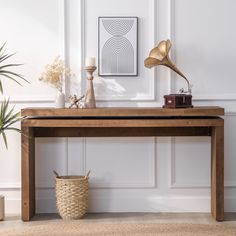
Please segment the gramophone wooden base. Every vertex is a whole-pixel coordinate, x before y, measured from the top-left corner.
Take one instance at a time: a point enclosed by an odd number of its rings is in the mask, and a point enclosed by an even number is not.
[[[191,108],[193,107],[192,102],[192,95],[184,94],[170,94],[168,95],[164,95],[164,99],[165,103],[163,106],[163,108]]]

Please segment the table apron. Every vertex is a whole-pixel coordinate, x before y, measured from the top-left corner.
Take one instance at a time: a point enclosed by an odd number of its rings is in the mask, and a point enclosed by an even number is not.
[[[34,137],[151,137],[160,136],[158,137],[165,136],[211,136],[212,132],[212,128],[210,127],[151,127],[118,127],[120,128],[114,127],[105,127],[101,128],[97,127],[55,127],[42,127],[38,128],[32,128],[34,131]]]

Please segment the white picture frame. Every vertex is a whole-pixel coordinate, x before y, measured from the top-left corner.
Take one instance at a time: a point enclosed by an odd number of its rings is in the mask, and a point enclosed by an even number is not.
[[[98,20],[98,72],[99,76],[138,76],[138,17],[99,17]]]

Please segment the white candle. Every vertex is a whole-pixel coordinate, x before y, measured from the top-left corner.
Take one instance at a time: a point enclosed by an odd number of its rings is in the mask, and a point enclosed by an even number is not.
[[[4,196],[1,196],[0,194],[0,221],[2,221],[5,217],[5,211],[4,200]]]
[[[85,63],[86,67],[88,66],[92,66],[90,67],[95,66],[96,66],[96,61],[95,57],[88,57],[87,59],[86,57],[86,62]]]

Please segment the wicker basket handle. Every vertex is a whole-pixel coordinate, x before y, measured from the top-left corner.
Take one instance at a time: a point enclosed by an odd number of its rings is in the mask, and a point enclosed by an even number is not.
[[[58,174],[54,169],[53,172],[56,178],[60,178],[60,176]]]
[[[85,176],[85,179],[88,179],[91,171],[90,169]]]

